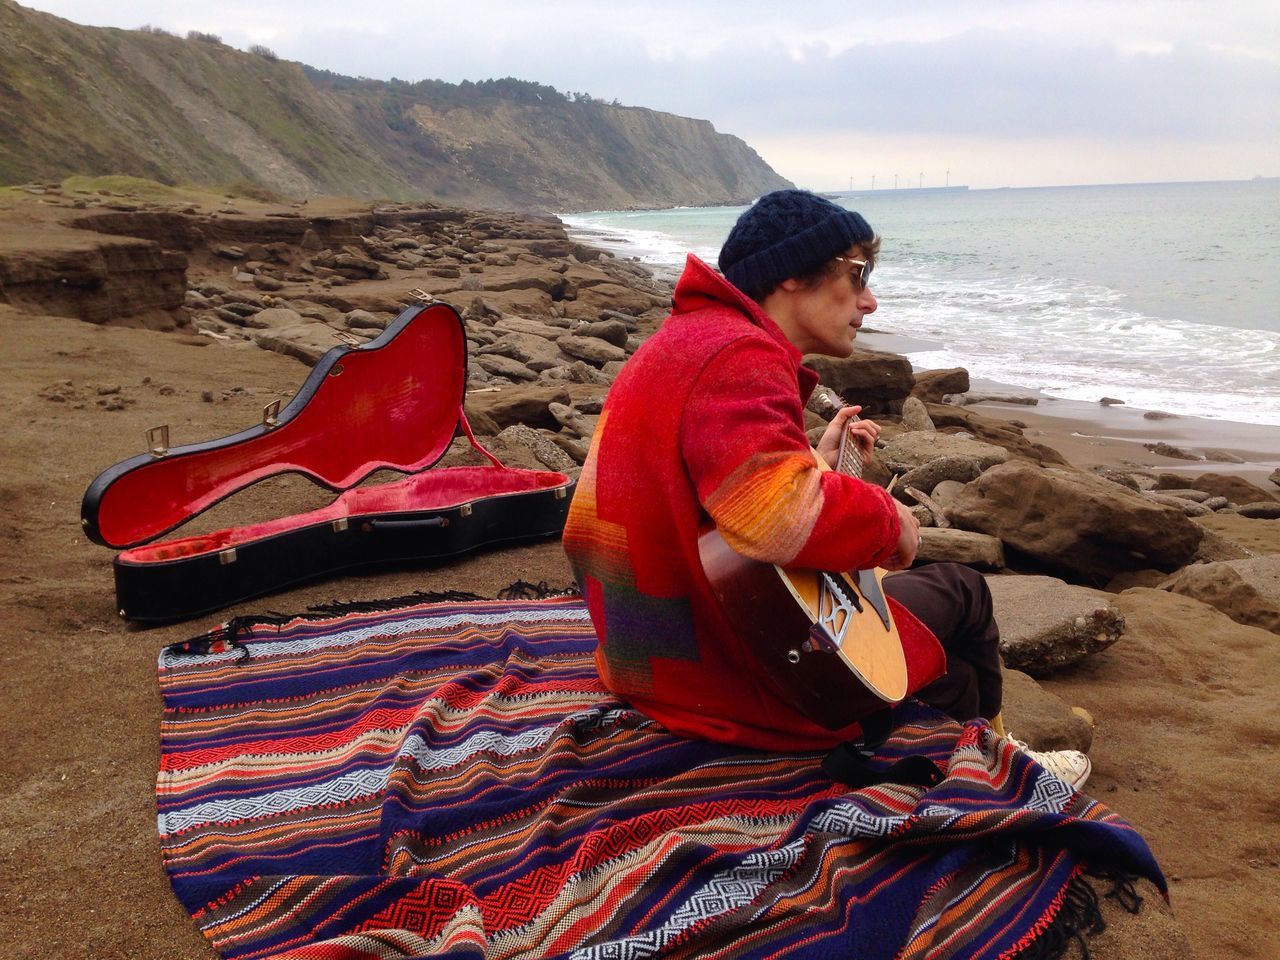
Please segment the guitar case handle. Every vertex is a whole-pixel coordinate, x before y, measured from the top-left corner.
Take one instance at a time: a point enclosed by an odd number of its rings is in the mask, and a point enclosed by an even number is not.
[[[442,516],[435,517],[399,520],[395,519],[375,519],[368,522],[369,529],[374,531],[383,530],[401,530],[423,528],[440,528],[449,526],[449,518]]]

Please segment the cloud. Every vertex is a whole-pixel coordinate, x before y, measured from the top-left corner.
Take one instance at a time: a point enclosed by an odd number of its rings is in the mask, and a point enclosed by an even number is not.
[[[698,115],[710,114],[727,128],[759,134],[854,130],[872,133],[924,133],[1034,137],[1075,135],[1135,140],[1181,136],[1197,139],[1219,137],[1274,138],[1280,130],[1280,64],[1180,44],[1167,53],[1122,53],[1107,45],[1042,41],[987,32],[975,32],[928,43],[898,43],[852,48],[834,56],[814,48],[795,60],[777,47],[755,51],[747,60],[718,53],[710,62],[669,64],[661,85],[646,77],[646,99],[670,102],[678,96]]]

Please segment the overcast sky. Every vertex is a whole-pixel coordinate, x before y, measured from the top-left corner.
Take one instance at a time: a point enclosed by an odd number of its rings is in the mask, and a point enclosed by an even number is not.
[[[88,0],[40,0],[23,4],[86,24],[134,28],[147,23],[182,34],[191,29],[215,33],[235,47],[265,44],[281,56],[349,75],[457,81],[511,76],[712,121],[718,130],[743,137],[783,176],[815,189],[880,186],[953,183],[980,187],[1280,176],[1280,3],[1275,0],[1023,0],[940,0],[872,5],[849,2],[656,2],[628,4],[566,0],[535,2],[394,3],[387,0],[210,0],[203,2]]]

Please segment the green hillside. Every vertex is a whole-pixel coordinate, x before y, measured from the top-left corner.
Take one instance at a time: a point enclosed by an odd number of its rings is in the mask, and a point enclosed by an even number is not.
[[[125,174],[172,184],[255,184],[286,197],[341,195],[372,199],[437,198],[460,204],[512,208],[569,209],[731,202],[786,185],[741,139],[716,132],[709,122],[561,94],[548,86],[511,79],[459,84],[355,79],[228,47],[212,37],[182,38],[154,31],[85,27],[0,0],[0,185],[81,175]]]

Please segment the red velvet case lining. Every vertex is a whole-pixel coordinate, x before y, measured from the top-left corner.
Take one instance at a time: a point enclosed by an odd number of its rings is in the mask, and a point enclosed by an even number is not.
[[[523,494],[565,485],[566,477],[556,472],[490,467],[458,467],[418,474],[397,482],[348,490],[327,507],[267,522],[191,537],[164,541],[124,551],[118,556],[121,562],[141,563],[174,560],[220,550],[297,529],[346,517],[402,512],[443,510],[471,501],[512,494]]]
[[[466,342],[460,317],[450,306],[436,302],[408,318],[398,330],[387,329],[391,339],[325,356],[296,396],[280,413],[280,425],[264,432],[261,426],[213,443],[174,449],[171,454],[136,464],[112,479],[101,493],[96,509],[97,539],[114,547],[128,547],[155,539],[233,493],[267,477],[291,471],[301,473],[333,489],[345,490],[382,467],[414,473],[431,465],[445,453],[462,416]],[[479,475],[405,485],[403,492],[379,495],[406,503],[415,496],[454,498],[445,488],[474,488],[478,498],[501,488],[504,469],[480,469]],[[344,509],[371,496],[363,487],[325,509]],[[286,530],[298,518],[287,518],[262,526]],[[399,509],[431,509],[434,504],[416,503]]]

